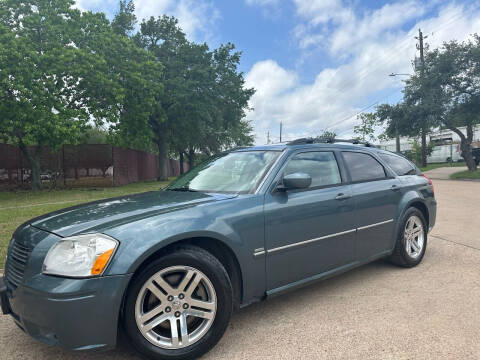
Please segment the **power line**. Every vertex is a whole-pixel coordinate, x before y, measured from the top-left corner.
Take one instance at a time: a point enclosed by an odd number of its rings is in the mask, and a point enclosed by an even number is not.
[[[340,124],[348,120],[357,116],[376,105],[381,102],[381,101],[386,99],[402,90],[403,89],[396,89],[396,90],[390,93],[385,97],[363,108],[358,112],[345,118],[340,121],[333,124],[325,128],[325,130],[327,130]]]
[[[349,116],[345,118],[340,121],[326,127],[325,130],[330,129],[350,119],[359,115],[374,106],[380,102],[380,99],[362,109],[361,111],[353,115]],[[455,16],[454,16],[440,26],[431,31],[432,33],[436,32],[457,21],[462,18],[464,12],[462,10]],[[363,74],[360,78],[352,80],[342,85],[349,85],[354,82],[358,82],[369,75],[373,70],[366,69],[361,72]],[[393,49],[397,49],[397,51],[408,45],[411,40],[410,38],[407,38],[398,45]],[[391,54],[387,53],[380,58],[381,60],[386,59],[391,59],[397,52]],[[480,4],[479,6],[475,6],[469,10],[470,13],[480,9]],[[388,94],[387,98],[392,95],[403,89],[397,89],[389,95]],[[337,69],[333,76],[335,76],[339,69]],[[423,43],[422,45],[422,53],[423,51]],[[427,38],[424,35],[423,38]],[[339,91],[343,89],[341,87]],[[423,57],[423,54],[420,55]]]
[[[400,51],[404,48],[411,46],[412,39],[409,37],[407,37],[389,51],[384,54],[380,57],[376,59],[376,64],[375,68],[366,68],[358,73],[362,76],[349,80],[340,84],[338,91],[341,92],[351,85],[355,83],[359,83],[373,72],[379,67],[378,64],[384,65],[391,61],[397,54]],[[458,14],[452,17],[447,21],[432,30],[431,33],[436,32],[457,21],[463,18],[464,13],[462,9]],[[479,9],[480,9],[480,5],[467,10],[471,13]],[[334,78],[340,69],[338,67],[333,76]]]

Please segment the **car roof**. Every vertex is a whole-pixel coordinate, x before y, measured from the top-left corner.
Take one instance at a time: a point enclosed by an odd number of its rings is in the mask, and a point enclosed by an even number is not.
[[[261,145],[249,147],[237,148],[232,151],[283,151],[287,149],[297,150],[298,149],[319,149],[326,148],[333,149],[331,148],[346,150],[359,150],[375,152],[382,152],[391,153],[391,152],[382,150],[371,146],[365,146],[360,144],[338,143],[314,143],[298,144],[280,143],[276,143],[278,144]]]

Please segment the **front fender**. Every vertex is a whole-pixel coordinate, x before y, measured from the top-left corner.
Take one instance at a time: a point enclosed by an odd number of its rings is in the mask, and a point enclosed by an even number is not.
[[[119,240],[120,245],[107,271],[107,275],[128,274],[134,273],[150,256],[165,247],[179,241],[194,238],[208,238],[223,243],[232,251],[240,267],[243,283],[244,295],[243,302],[263,296],[265,292],[265,258],[254,258],[254,249],[264,248],[264,232],[263,197],[259,195],[249,195],[232,199],[204,204],[194,207],[156,216],[126,224],[103,231],[108,235]]]
[[[241,257],[241,241],[234,235],[234,239],[225,237],[225,236],[217,232],[200,230],[191,230],[185,232],[176,234],[162,239],[150,246],[148,243],[142,244],[138,248],[137,245],[127,246],[123,255],[118,255],[122,262],[117,262],[117,266],[110,268],[111,275],[113,275],[117,272],[126,273],[133,273],[151,256],[160,250],[170,245],[186,239],[199,238],[204,238],[213,239],[221,242],[229,248],[230,248],[237,258]]]

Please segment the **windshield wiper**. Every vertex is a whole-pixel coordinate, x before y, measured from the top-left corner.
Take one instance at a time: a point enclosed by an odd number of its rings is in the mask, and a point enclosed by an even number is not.
[[[175,191],[192,192],[199,192],[196,190],[192,189],[187,186],[183,186],[185,187],[173,188],[169,188],[165,190],[171,191]]]

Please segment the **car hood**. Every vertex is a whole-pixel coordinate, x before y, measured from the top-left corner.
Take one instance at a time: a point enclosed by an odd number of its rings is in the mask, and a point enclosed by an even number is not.
[[[35,227],[55,234],[64,237],[87,232],[97,232],[130,222],[145,218],[211,202],[219,201],[234,197],[237,195],[209,194],[198,192],[168,191],[153,191],[139,194],[97,201],[68,208],[39,217],[30,221],[29,224]]]

